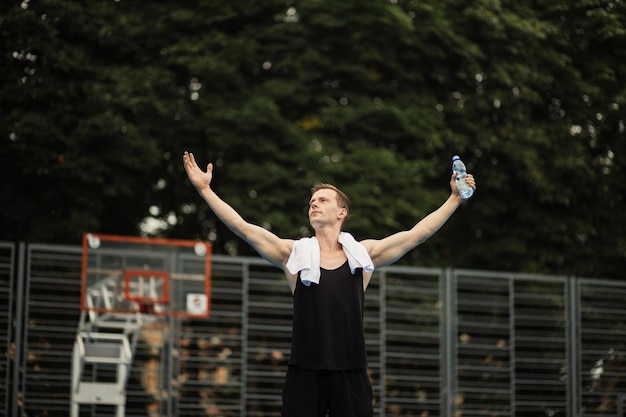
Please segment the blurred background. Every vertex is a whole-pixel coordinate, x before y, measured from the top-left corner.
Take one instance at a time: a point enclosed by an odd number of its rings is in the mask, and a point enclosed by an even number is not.
[[[28,286],[19,294],[14,266],[30,255],[14,244],[46,245],[79,246],[84,232],[211,241],[214,255],[236,258],[258,256],[215,218],[186,178],[181,161],[183,150],[193,151],[200,166],[215,164],[213,189],[246,218],[287,239],[311,235],[306,211],[312,184],[329,181],[349,194],[353,213],[346,229],[359,239],[378,238],[410,227],[440,205],[450,194],[451,156],[459,154],[478,181],[478,191],[435,236],[399,261],[398,266],[499,271],[500,279],[510,273],[560,277],[557,300],[560,341],[576,343],[578,308],[584,305],[585,278],[600,279],[614,297],[626,264],[626,212],[621,208],[626,194],[623,157],[626,153],[626,5],[623,0],[493,1],[434,0],[252,1],[6,0],[0,6],[0,240],[10,246],[7,301],[31,296]],[[591,351],[584,373],[624,347],[624,310],[617,295],[604,320],[594,291],[594,317],[621,341]],[[72,248],[71,274],[75,278],[80,266],[77,248]],[[441,331],[443,342],[455,319],[444,314]],[[45,272],[40,294],[51,294],[50,273]],[[77,295],[76,281],[70,281],[62,292]],[[461,293],[438,282],[442,294]],[[618,406],[612,401],[609,415],[617,415]],[[80,313],[74,304],[71,320]],[[496,291],[483,279],[487,291]]]
[[[626,262],[623,162],[625,141],[626,7],[623,1],[342,1],[120,1],[26,0],[2,2],[1,11],[0,121],[1,237],[11,241],[78,243],[83,232],[209,239],[216,253],[252,255],[252,251],[221,226],[186,180],[180,159],[184,150],[194,151],[199,164],[216,164],[214,189],[248,219],[288,239],[310,233],[305,209],[312,184],[318,181],[332,182],[352,197],[353,217],[347,228],[360,239],[383,236],[413,224],[444,201],[449,192],[451,157],[459,153],[480,183],[477,194],[432,241],[402,259],[412,265],[441,265],[620,278]]]

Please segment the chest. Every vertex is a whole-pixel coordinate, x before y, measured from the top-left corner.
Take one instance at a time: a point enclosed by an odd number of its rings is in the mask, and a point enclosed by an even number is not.
[[[312,312],[316,315],[323,311],[331,312],[331,317],[337,314],[342,314],[355,308],[360,311],[362,306],[364,293],[363,288],[363,275],[361,269],[355,270],[355,274],[352,274],[347,260],[344,264],[335,269],[329,270],[320,267],[320,279],[319,284],[312,284],[306,287],[298,278],[298,287],[295,293],[295,305],[303,308],[307,311]]]
[[[344,264],[347,260],[346,254],[342,251],[338,251],[333,253],[320,253],[320,267],[327,270],[333,270],[338,268]]]

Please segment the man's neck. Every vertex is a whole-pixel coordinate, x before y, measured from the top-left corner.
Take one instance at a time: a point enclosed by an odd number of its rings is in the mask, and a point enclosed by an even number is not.
[[[320,250],[322,254],[331,254],[340,251],[343,249],[339,241],[339,237],[340,229],[323,228],[316,231],[316,237],[318,241],[320,246]]]
[[[329,230],[324,233],[318,231],[316,235],[320,248],[320,267],[329,270],[335,270],[346,262],[347,258],[342,246],[339,242],[339,236],[340,230]]]

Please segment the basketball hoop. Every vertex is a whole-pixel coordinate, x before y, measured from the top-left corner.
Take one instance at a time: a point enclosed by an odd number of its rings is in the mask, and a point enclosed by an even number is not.
[[[140,313],[146,315],[161,315],[179,317],[208,318],[210,313],[211,267],[211,243],[199,241],[162,239],[107,235],[89,233],[84,235],[81,281],[81,310],[97,313]]]

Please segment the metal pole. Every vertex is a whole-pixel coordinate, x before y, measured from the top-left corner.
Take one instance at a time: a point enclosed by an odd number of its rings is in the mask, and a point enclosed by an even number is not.
[[[515,290],[515,280],[512,276],[508,278],[509,316],[509,341],[508,345],[509,353],[509,367],[510,371],[509,392],[510,416],[516,416],[516,375],[515,366],[516,362],[515,351],[515,343],[516,339],[515,324],[516,320],[515,313],[515,299],[516,295]]]
[[[9,404],[10,394],[11,357],[10,351],[13,334],[13,330],[12,326],[14,314],[13,310],[15,293],[14,295],[14,282],[19,280],[19,276],[16,276],[16,268],[17,256],[16,245],[14,244],[10,246],[10,267],[8,279],[9,283],[8,296],[8,307],[7,311],[8,319],[6,324],[7,338],[7,354],[5,358],[5,368],[6,372],[4,376],[6,383],[4,390],[4,396],[7,401],[3,406],[2,411],[8,415],[10,410]]]
[[[249,314],[249,303],[250,281],[250,265],[248,262],[244,262],[242,266],[242,301],[241,312],[242,316],[241,345],[242,350],[241,367],[241,392],[240,415],[245,416],[246,414],[247,396],[248,365],[247,367],[249,348],[248,350]]]
[[[173,315],[168,316],[168,341],[167,356],[166,363],[167,361],[166,378],[167,395],[166,410],[166,417],[173,417],[173,404],[172,400],[173,396],[173,359],[174,345],[175,321]],[[178,270],[179,266],[178,259],[174,251],[170,256],[170,260],[169,277],[171,277],[173,272]],[[162,294],[169,298],[170,298],[170,294]],[[164,351],[165,346],[163,346]]]
[[[442,349],[442,360],[441,364],[443,377],[442,386],[444,394],[442,396],[442,415],[447,416],[454,416],[456,412],[455,395],[456,397],[456,382],[455,378],[456,360],[455,344],[456,342],[456,275],[453,270],[448,268],[444,272],[440,285],[441,297],[444,302],[444,313],[441,319]]]
[[[579,379],[578,375],[579,371],[578,365],[580,360],[580,355],[579,346],[580,342],[578,329],[580,320],[579,315],[580,308],[579,303],[579,282],[574,277],[566,280],[566,304],[568,308],[566,317],[567,323],[567,331],[566,340],[571,341],[567,345],[567,373],[568,409],[569,407],[568,415],[573,416],[578,416],[580,412],[580,402]]]
[[[168,341],[169,345],[167,359],[167,408],[166,412],[168,417],[174,416],[173,411],[173,404],[172,399],[174,396],[172,379],[173,381],[173,359],[174,345],[175,319],[173,316],[169,316],[169,334]]]
[[[379,323],[380,327],[379,334],[380,364],[380,375],[378,383],[380,388],[379,392],[381,393],[379,398],[380,410],[380,415],[384,417],[386,408],[386,399],[387,397],[385,389],[386,375],[386,359],[387,355],[386,348],[387,344],[386,339],[387,334],[386,325],[386,273],[383,271],[379,272],[380,287],[379,292]]]
[[[21,361],[22,343],[23,312],[24,288],[24,283],[26,279],[25,261],[26,255],[26,245],[21,241],[18,251],[17,290],[15,296],[16,302],[15,325],[15,343],[13,367],[13,389],[11,413],[12,416],[18,416],[19,405],[24,403],[23,398],[20,402],[19,394]]]

